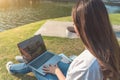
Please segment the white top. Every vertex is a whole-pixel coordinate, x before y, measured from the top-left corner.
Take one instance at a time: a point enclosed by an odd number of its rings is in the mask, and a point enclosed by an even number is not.
[[[99,64],[97,60],[88,50],[84,50],[78,57],[74,59],[74,60],[71,64],[69,68],[67,73],[66,80],[103,80],[103,76],[101,71],[100,68]]]

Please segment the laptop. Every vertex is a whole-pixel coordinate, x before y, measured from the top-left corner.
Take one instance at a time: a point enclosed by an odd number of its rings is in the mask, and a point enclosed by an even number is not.
[[[48,65],[50,64],[54,65],[58,63],[58,62],[63,58],[59,56],[54,54],[54,53],[47,51],[47,50],[41,35],[36,35],[28,39],[17,44],[21,54],[22,55],[25,62],[28,66],[39,73],[43,75],[47,74],[42,71],[44,70],[42,70],[44,65]]]

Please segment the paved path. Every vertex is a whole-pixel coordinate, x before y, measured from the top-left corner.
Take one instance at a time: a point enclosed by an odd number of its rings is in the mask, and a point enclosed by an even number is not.
[[[76,34],[72,33],[71,34],[68,30],[67,32],[67,27],[71,26],[72,28],[73,26],[73,22],[68,22],[54,21],[48,21],[42,26],[41,27],[35,34],[35,35],[40,34],[44,36],[51,36],[60,37],[73,38],[77,38]]]
[[[113,28],[115,32],[120,32],[120,25],[113,25]]]
[[[47,21],[46,23],[41,26],[39,30],[35,33],[35,35],[40,34],[44,36],[49,36],[60,37],[73,38],[78,38],[78,36],[74,33],[69,32],[67,29],[67,27],[71,27],[69,26],[73,27],[73,22],[68,22],[54,21]],[[114,25],[113,28],[116,33],[117,37],[119,37],[120,40],[120,26],[116,25]]]
[[[113,25],[113,28],[115,32],[118,39],[119,41],[120,39],[120,25]]]

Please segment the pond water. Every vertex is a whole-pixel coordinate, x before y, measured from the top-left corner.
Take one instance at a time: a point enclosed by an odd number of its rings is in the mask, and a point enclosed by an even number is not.
[[[74,4],[74,3],[56,2],[49,2],[45,1],[47,2],[42,2],[36,3],[29,5],[23,5],[14,7],[4,8],[0,8],[0,31],[2,31],[16,27],[27,24],[33,22],[39,21],[45,19],[54,18],[66,16],[70,16],[71,15],[71,11],[72,7]],[[120,13],[120,6],[114,6],[106,5],[107,8],[109,13]]]
[[[106,5],[106,7],[108,11],[108,13],[120,13],[120,6],[116,6]]]
[[[69,16],[71,15],[71,11],[73,4],[74,3],[66,3],[58,2],[60,3],[56,2],[42,2],[38,3],[29,5],[20,6],[7,8],[6,9],[4,8],[0,8],[0,31],[2,31],[16,27],[27,24],[33,22],[39,21],[44,19],[55,18],[60,17]]]
[[[120,32],[117,32],[115,33],[118,38],[120,39]]]

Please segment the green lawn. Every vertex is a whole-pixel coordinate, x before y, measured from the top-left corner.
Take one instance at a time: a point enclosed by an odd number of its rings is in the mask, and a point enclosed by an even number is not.
[[[8,61],[12,61],[16,63],[15,59],[14,58],[15,56],[20,54],[19,52],[16,44],[19,42],[20,42],[33,36],[33,35],[40,27],[42,25],[46,22],[46,20],[42,20],[44,21],[41,21],[29,24],[22,26],[12,29],[2,32],[0,32],[0,80],[36,80],[34,76],[31,73],[26,75],[21,75],[13,76],[7,73],[7,71],[5,67],[5,65]],[[82,43],[80,39],[70,39],[66,38],[50,37],[45,36],[43,37],[45,42],[45,43],[48,50],[57,53],[55,54],[64,53],[68,56],[73,54],[78,55],[84,48]],[[111,18],[112,24],[116,24],[119,25],[120,19],[116,19],[119,17],[120,17],[120,14],[114,14],[116,15],[111,14],[110,16]],[[65,17],[53,19],[52,20],[69,21],[71,21],[71,17],[67,16],[69,17]]]
[[[120,25],[120,14],[110,14],[109,17],[110,15],[110,19],[112,23],[113,24]]]

